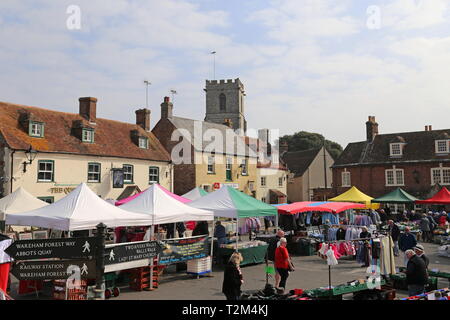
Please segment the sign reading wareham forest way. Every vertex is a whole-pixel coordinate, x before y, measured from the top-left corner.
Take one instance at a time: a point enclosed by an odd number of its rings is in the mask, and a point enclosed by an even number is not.
[[[52,258],[63,258],[67,259],[88,257],[94,255],[95,237],[85,237],[83,238],[69,238],[33,240],[19,240],[12,243],[5,251],[9,255],[16,260],[28,260]]]
[[[105,252],[105,257],[104,261],[105,265],[109,265],[114,264],[130,262],[139,260],[148,259],[157,256],[162,250],[164,246],[156,241],[145,241],[141,242],[135,242],[116,245],[110,245],[106,247]]]
[[[159,264],[172,264],[194,259],[198,259],[206,257],[209,255],[208,242],[208,236],[198,236],[200,237],[184,238],[169,240],[164,241],[166,247],[159,257]]]
[[[96,275],[95,261],[91,260],[49,260],[47,261],[34,261],[18,262],[12,267],[11,273],[19,280],[43,280],[66,279],[72,276],[81,278],[82,279],[94,279]]]

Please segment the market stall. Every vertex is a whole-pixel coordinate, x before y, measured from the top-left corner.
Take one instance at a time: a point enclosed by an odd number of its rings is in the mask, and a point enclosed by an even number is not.
[[[183,203],[187,203],[191,201],[193,200],[191,200],[182,196],[179,196],[171,192],[162,186],[158,184],[154,184],[151,186],[155,186],[169,196]],[[140,195],[148,189],[145,190],[132,196],[116,201],[115,204],[116,206],[120,206],[129,202],[140,196]]]
[[[228,186],[224,186],[216,191],[208,194],[197,200],[189,203],[189,206],[213,211],[215,217],[220,217],[225,218],[236,219],[236,224],[239,219],[272,216],[277,216],[277,208],[260,201]],[[221,245],[218,249],[218,254],[219,260],[225,260],[233,251],[245,252],[247,259],[242,262],[241,265],[263,262],[261,258],[262,253],[266,251],[268,246],[266,243],[258,241],[239,242],[237,237],[236,242],[232,246],[225,244]],[[239,225],[236,229],[239,234]],[[232,248],[234,245],[234,251]]]
[[[208,194],[209,193],[202,188],[198,187],[195,188],[185,194],[182,195],[182,197],[190,200],[193,201],[197,200],[204,196]]]
[[[40,208],[48,205],[48,203],[41,200],[35,197],[28,192],[24,188],[20,187],[17,190],[4,197],[0,201],[0,231],[5,230],[5,223],[6,215],[9,214],[24,212]]]
[[[401,205],[414,204],[415,201],[419,199],[411,195],[402,189],[398,188],[393,191],[389,193],[375,199],[372,199],[372,203],[378,203],[388,205],[395,205],[394,212],[398,212],[398,205]]]
[[[380,204],[376,203],[372,204],[371,201],[373,198],[365,194],[353,186],[350,189],[338,196],[327,200],[330,200],[328,201],[341,202],[349,202],[362,203],[366,205],[365,209],[379,209]]]

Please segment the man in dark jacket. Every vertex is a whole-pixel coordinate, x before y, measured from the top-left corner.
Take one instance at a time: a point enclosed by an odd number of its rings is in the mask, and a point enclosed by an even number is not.
[[[418,244],[413,249],[418,257],[422,259],[424,262],[427,269],[428,269],[429,263],[429,258],[425,255],[424,248],[422,245]]]
[[[407,250],[405,253],[408,259],[406,274],[406,281],[408,286],[408,290],[409,296],[413,296],[421,294],[425,292],[425,286],[428,282],[428,274],[426,270],[425,264],[423,260],[417,256],[413,250]]]
[[[427,214],[423,214],[419,222],[419,226],[422,233],[422,238],[423,242],[429,242],[430,240],[430,231],[431,233],[430,223],[426,215]]]
[[[404,253],[404,259],[405,267],[407,264],[409,259],[408,259],[406,255],[406,251],[412,249],[417,245],[417,241],[415,236],[411,233],[410,232],[410,228],[406,227],[404,233],[400,235],[399,240],[399,246],[400,250]]]
[[[398,242],[400,234],[400,230],[398,226],[395,224],[393,220],[389,220],[388,223],[389,229],[389,233],[394,243],[394,249],[393,247],[394,254],[395,256],[399,256],[399,246]]]

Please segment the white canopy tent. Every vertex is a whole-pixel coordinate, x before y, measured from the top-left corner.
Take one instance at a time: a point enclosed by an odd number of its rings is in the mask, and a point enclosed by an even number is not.
[[[193,201],[197,200],[204,196],[208,194],[208,192],[207,192],[201,188],[197,187],[182,195],[183,198],[186,198]]]
[[[116,207],[103,200],[97,195],[84,183],[83,183],[65,197],[50,205],[34,210],[13,214],[6,215],[6,224],[32,226],[60,230],[67,231],[71,231],[95,229],[96,225],[103,223],[109,228],[124,226],[146,226],[151,224],[151,220],[147,216],[140,214],[128,212],[121,208]]]
[[[188,221],[210,221],[214,219],[214,215],[212,211],[204,210],[191,207],[175,199],[162,190],[157,184],[154,184],[147,189],[134,199],[120,206],[122,209],[133,212],[147,215],[152,221],[152,225],[164,224]]]
[[[29,211],[43,207],[47,206],[48,203],[38,199],[25,190],[23,187],[19,187],[18,189],[1,199],[0,200],[0,220],[3,221],[5,220],[7,214],[11,214]]]

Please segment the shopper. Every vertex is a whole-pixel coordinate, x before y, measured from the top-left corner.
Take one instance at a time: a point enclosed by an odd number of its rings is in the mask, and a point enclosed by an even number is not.
[[[418,257],[422,259],[424,262],[427,269],[428,269],[429,263],[429,259],[425,254],[424,247],[422,245],[418,244],[413,249]]]
[[[202,221],[198,222],[192,233],[192,236],[209,235],[209,231],[208,222],[206,221]]]
[[[402,252],[403,252],[404,256],[404,260],[405,266],[407,265],[408,261],[408,259],[406,255],[406,251],[412,249],[417,245],[417,241],[415,236],[410,232],[410,228],[406,226],[405,231],[405,232],[400,235],[399,240],[399,247]]]
[[[408,287],[408,292],[409,296],[415,296],[421,294],[425,292],[425,286],[428,282],[428,276],[425,265],[424,261],[415,254],[414,250],[406,250],[405,254],[408,260],[406,274],[406,280]]]
[[[394,250],[394,256],[398,257],[399,255],[399,246],[398,242],[400,234],[400,230],[398,226],[395,224],[393,220],[389,220],[388,223],[389,229],[389,233],[393,241],[394,245],[393,252]]]
[[[287,245],[287,241],[284,237],[280,239],[280,244],[275,252],[275,266],[277,270],[280,275],[281,279],[279,283],[279,287],[275,287],[279,293],[283,293],[286,288],[286,284],[289,274],[290,266],[292,265],[288,251],[286,247]]]
[[[430,238],[430,242],[434,242],[433,241],[434,236],[433,233],[436,228],[438,224],[434,220],[432,211],[429,211],[427,217],[430,223],[430,232],[429,236]]]
[[[425,242],[429,242],[430,240],[430,231],[431,233],[430,223],[426,215],[427,214],[423,214],[421,220],[420,218],[419,227],[422,233],[422,241]]]
[[[227,239],[226,230],[224,226],[222,225],[220,221],[217,221],[216,224],[214,232],[214,238],[215,236],[218,240],[218,245],[219,245],[227,243]]]
[[[184,236],[184,232],[185,234],[186,228],[184,222],[177,222],[176,224],[176,228],[178,232],[179,238],[183,238]]]
[[[240,268],[240,264],[243,260],[242,255],[238,252],[234,252],[231,256],[228,263],[225,267],[224,274],[224,278],[223,282],[222,291],[225,295],[227,300],[239,300],[241,293],[241,285],[244,283],[242,273]]]
[[[368,232],[368,228],[364,226],[360,229],[364,230],[360,233],[360,239],[362,239],[371,238],[371,234],[372,233]]]
[[[275,289],[276,287],[277,289],[281,279],[280,274],[279,274],[275,265],[275,252],[279,244],[280,239],[284,237],[285,233],[281,230],[278,230],[276,236],[269,241],[269,245],[267,249],[267,258],[268,260],[273,262],[275,270]]]
[[[336,232],[336,240],[345,240],[346,234],[346,230],[344,226],[342,224]]]

